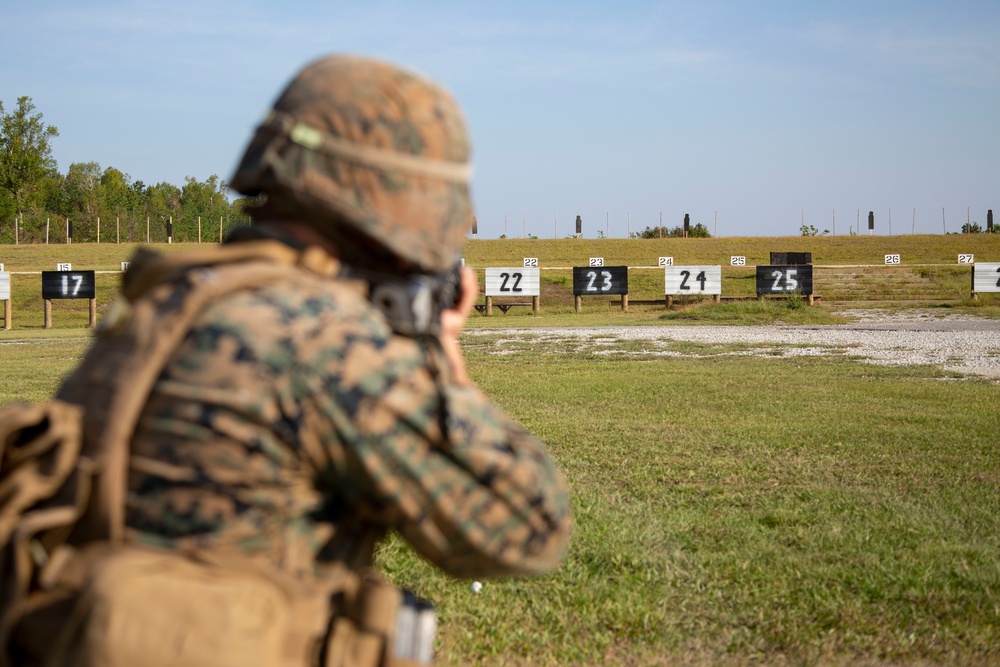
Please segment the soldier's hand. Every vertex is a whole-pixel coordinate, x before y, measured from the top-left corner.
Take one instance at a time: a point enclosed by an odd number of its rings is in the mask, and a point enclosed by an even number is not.
[[[441,343],[452,370],[452,382],[456,384],[472,384],[467,374],[464,359],[457,339],[461,333],[478,297],[479,291],[478,279],[475,271],[467,267],[462,267],[461,272],[462,293],[456,308],[443,311],[441,317],[441,332],[440,337]]]

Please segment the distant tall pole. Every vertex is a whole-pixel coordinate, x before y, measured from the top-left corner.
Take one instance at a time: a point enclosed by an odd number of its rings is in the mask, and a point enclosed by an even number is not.
[[[888,211],[888,235],[891,236],[892,234],[892,225],[891,208],[889,208]]]
[[[46,221],[46,244],[50,243],[49,242],[50,224],[50,220],[47,216]]]
[[[717,236],[717,228],[718,216],[718,212],[716,209],[715,214],[715,220],[713,232],[713,236]]]
[[[661,209],[659,216],[659,238],[663,238],[663,232],[662,215],[662,211]]]
[[[116,216],[116,244],[120,244],[120,216]]]
[[[98,245],[100,242],[100,218],[98,215],[97,220],[97,234],[96,238]]]
[[[507,218],[507,214],[505,211],[504,220],[504,238],[507,238],[508,229]]]
[[[857,226],[858,234],[860,234],[860,209],[858,209],[857,222]]]
[[[836,224],[835,209],[832,209],[832,228],[833,236],[836,236]]]
[[[915,234],[915,207],[913,210],[913,214],[911,228],[911,235]]]
[[[945,208],[943,207],[942,207],[942,213],[943,233],[947,235],[946,226]]]
[[[609,212],[606,212],[606,237],[610,239],[610,227],[609,216]]]
[[[627,211],[627,237],[625,238],[631,238],[630,223],[630,211]]]
[[[556,212],[554,219],[554,239],[558,239],[557,230],[557,223],[558,215]]]
[[[527,238],[526,231],[526,215],[523,211],[522,215],[523,233],[523,238]]]

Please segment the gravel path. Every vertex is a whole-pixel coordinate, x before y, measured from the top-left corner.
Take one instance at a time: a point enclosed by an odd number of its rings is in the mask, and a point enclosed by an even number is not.
[[[528,336],[548,342],[588,342],[597,347],[606,347],[611,354],[617,341],[649,341],[647,353],[671,355],[683,354],[667,349],[671,341],[686,341],[707,344],[749,344],[755,347],[737,353],[764,356],[786,356],[844,354],[861,358],[871,363],[893,365],[930,364],[958,373],[985,376],[1000,379],[1000,321],[953,315],[943,317],[932,311],[911,310],[885,314],[878,311],[851,311],[849,315],[858,319],[855,323],[843,325],[771,326],[653,326],[556,328],[504,330],[503,334],[513,340]],[[470,335],[497,334],[496,330],[468,331]]]

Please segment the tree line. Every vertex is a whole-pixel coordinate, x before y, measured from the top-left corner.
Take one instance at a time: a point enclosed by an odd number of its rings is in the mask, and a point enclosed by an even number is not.
[[[218,240],[220,233],[248,220],[243,208],[245,197],[230,201],[226,182],[214,174],[202,182],[189,176],[181,186],[165,182],[149,185],[112,166],[103,167],[97,162],[72,163],[65,173],[60,173],[51,152],[53,140],[59,137],[58,128],[45,123],[42,113],[37,111],[29,96],[17,98],[16,106],[7,113],[0,99],[0,243],[28,243],[65,242],[67,222],[72,225],[73,242],[166,242],[169,225],[174,241],[193,242],[200,240]]]

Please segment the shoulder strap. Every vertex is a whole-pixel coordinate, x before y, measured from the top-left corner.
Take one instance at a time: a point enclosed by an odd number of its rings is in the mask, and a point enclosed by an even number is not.
[[[311,246],[300,252],[274,241],[256,241],[220,247],[213,251],[203,251],[163,257],[140,269],[133,281],[127,281],[122,296],[102,322],[98,340],[88,356],[96,358],[93,363],[111,365],[110,371],[99,372],[101,389],[83,397],[85,401],[99,400],[107,417],[95,441],[99,461],[103,463],[83,529],[88,536],[121,542],[124,535],[129,445],[143,408],[157,378],[201,311],[209,304],[234,291],[273,283],[288,275],[291,267],[297,266],[321,275],[334,276],[340,264],[320,249]],[[85,370],[74,375],[86,386],[91,377]]]

